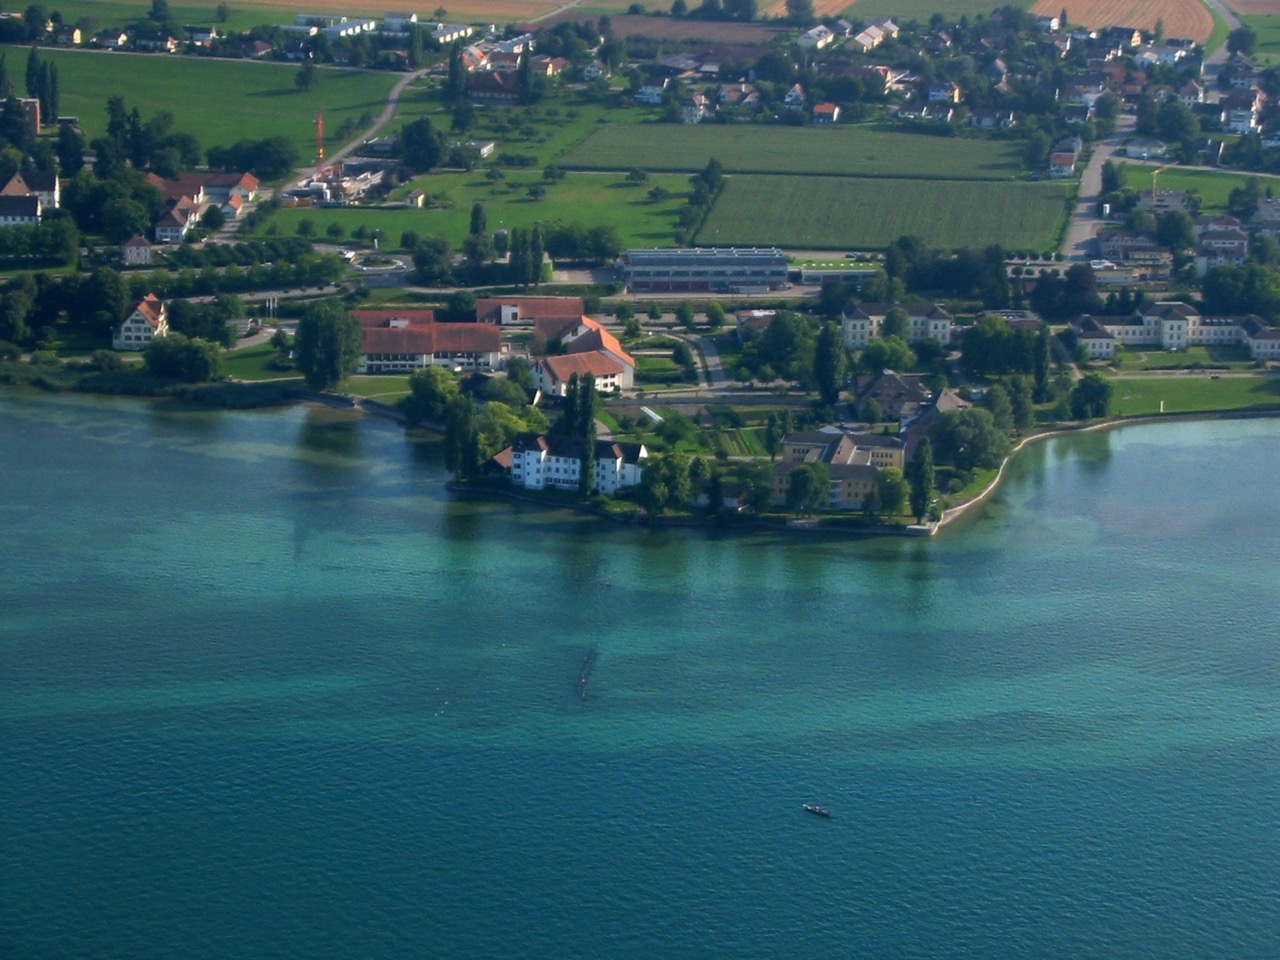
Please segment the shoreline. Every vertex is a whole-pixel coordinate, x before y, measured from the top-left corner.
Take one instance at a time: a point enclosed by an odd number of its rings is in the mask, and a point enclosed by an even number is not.
[[[946,509],[938,521],[904,524],[823,523],[821,518],[793,518],[777,522],[733,513],[704,517],[690,516],[649,518],[640,510],[623,515],[583,502],[549,502],[527,491],[476,486],[450,479],[443,486],[452,494],[484,499],[520,502],[544,508],[569,509],[627,526],[712,529],[727,532],[778,532],[792,534],[828,534],[851,539],[888,536],[914,538],[932,538],[970,513],[975,507],[985,502],[1001,485],[1011,462],[1023,449],[1045,440],[1137,424],[1200,420],[1280,418],[1280,404],[1266,407],[1124,416],[1070,426],[1059,426],[1024,436],[1012,447],[987,485],[967,500]],[[40,392],[64,392],[103,396],[130,396],[140,400],[178,400],[198,406],[226,409],[265,409],[307,402],[395,422],[406,429],[410,428],[399,408],[354,395],[319,393],[295,385],[264,403],[245,406],[208,403],[205,397],[197,398],[190,389],[158,394],[130,394],[103,390],[62,389],[38,380],[26,383],[5,382],[3,386]],[[857,515],[852,511],[825,515],[836,520]],[[414,427],[439,432],[437,425],[419,424]],[[251,382],[235,382],[234,387],[257,387]]]

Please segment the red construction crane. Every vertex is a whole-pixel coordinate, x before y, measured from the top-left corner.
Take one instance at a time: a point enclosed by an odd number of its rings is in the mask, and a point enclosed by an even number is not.
[[[323,166],[324,159],[323,112],[318,110],[315,121],[316,133],[316,165],[318,169]]]

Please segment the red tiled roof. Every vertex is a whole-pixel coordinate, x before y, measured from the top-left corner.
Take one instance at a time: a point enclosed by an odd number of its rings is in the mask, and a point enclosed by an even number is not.
[[[536,324],[544,318],[560,320],[569,319],[576,322],[583,314],[584,306],[582,298],[574,297],[534,297],[532,298],[481,298],[477,300],[476,309],[477,319],[483,322],[496,322],[500,317],[500,307],[505,306],[517,306],[522,320],[526,321],[533,320]]]
[[[556,381],[565,382],[575,373],[580,377],[590,374],[594,376],[617,376],[623,372],[622,366],[604,353],[594,351],[586,353],[549,357],[542,361],[543,366],[549,370]]]
[[[501,348],[501,334],[497,329],[488,325],[461,323],[429,323],[398,328],[380,327],[366,327],[362,334],[362,354],[379,353],[425,355],[449,353],[498,353]]]
[[[589,328],[587,332],[576,338],[566,346],[566,353],[573,354],[595,350],[605,350],[614,355],[633,368],[637,366],[636,361],[624,350],[616,337],[595,320],[584,316],[581,323]]]
[[[126,315],[132,316],[135,312],[139,314],[154,328],[159,328],[163,309],[163,302],[153,294],[149,294],[141,300],[131,305]]]

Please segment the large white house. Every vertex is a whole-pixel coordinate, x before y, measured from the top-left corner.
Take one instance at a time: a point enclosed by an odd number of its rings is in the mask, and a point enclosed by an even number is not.
[[[1179,302],[1157,302],[1140,312],[1122,317],[1106,316],[1082,316],[1071,324],[1081,342],[1085,343],[1092,359],[1112,359],[1116,345],[1156,347],[1163,350],[1178,351],[1191,346],[1244,345],[1253,359],[1280,359],[1280,330],[1270,326],[1257,316],[1229,317],[1203,317],[1190,305]]]
[[[863,303],[842,314],[841,324],[846,346],[850,349],[862,349],[872,341],[884,337],[883,328],[889,313],[895,309],[904,310],[907,320],[905,338],[909,343],[916,344],[932,338],[945,346],[952,342],[953,316],[938,303]]]
[[[112,331],[112,345],[115,350],[144,350],[155,338],[165,336],[169,331],[166,304],[153,294],[148,294],[142,299],[131,305],[122,325]]]
[[[519,434],[510,449],[512,483],[526,489],[539,490],[548,488],[574,490],[579,488],[585,441],[576,438],[535,434]],[[649,453],[643,444],[600,440],[595,443],[594,455],[595,489],[607,495],[639,484],[644,461]]]

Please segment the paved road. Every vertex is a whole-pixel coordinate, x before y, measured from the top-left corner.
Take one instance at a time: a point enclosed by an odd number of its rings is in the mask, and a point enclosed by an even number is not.
[[[1083,261],[1096,258],[1097,254],[1094,239],[1103,222],[1097,215],[1097,205],[1101,192],[1103,166],[1127,137],[1132,136],[1136,118],[1122,114],[1117,120],[1115,131],[1112,136],[1096,143],[1091,159],[1081,179],[1076,205],[1062,250],[1068,260]]]
[[[1205,55],[1201,78],[1205,91],[1206,102],[1217,103],[1221,96],[1219,81],[1223,66],[1229,58],[1225,42],[1221,46]],[[1238,29],[1242,24],[1237,16],[1219,0],[1204,0],[1205,4],[1217,15],[1223,19],[1230,30]]]

